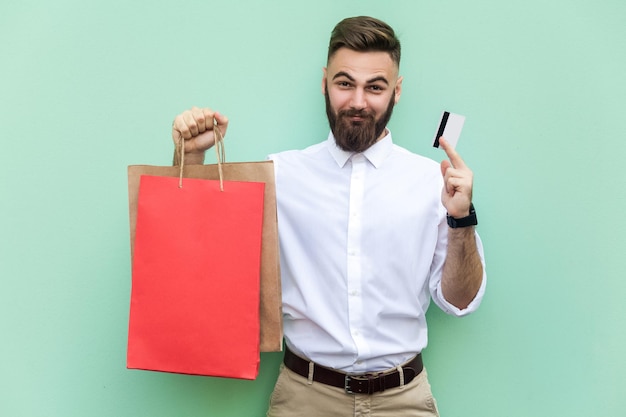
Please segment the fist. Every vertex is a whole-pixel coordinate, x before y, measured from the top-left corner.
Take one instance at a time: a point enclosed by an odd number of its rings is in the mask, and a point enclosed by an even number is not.
[[[195,153],[202,154],[215,144],[215,129],[219,129],[220,133],[225,136],[228,125],[228,118],[208,108],[203,108],[193,107],[189,110],[187,110],[175,117],[172,127],[172,139],[178,147],[182,138],[184,142],[185,153]]]

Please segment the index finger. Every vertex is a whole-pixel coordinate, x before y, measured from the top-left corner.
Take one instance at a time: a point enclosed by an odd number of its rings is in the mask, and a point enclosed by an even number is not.
[[[443,136],[439,140],[440,146],[445,152],[448,157],[454,168],[465,168],[466,166],[462,158],[451,145],[447,142]]]

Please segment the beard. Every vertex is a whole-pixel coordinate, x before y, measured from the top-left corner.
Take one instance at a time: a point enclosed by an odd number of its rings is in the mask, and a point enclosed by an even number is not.
[[[326,112],[330,127],[337,144],[342,150],[350,152],[363,152],[378,141],[391,117],[395,103],[395,97],[392,95],[386,110],[377,121],[375,117],[375,113],[367,110],[350,109],[337,112],[331,107],[328,91],[326,91],[325,96],[326,108]],[[363,120],[358,121],[353,121],[349,119],[353,117],[358,117]]]

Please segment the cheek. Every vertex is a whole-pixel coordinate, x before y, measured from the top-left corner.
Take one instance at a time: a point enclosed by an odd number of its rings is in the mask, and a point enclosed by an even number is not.
[[[369,103],[369,109],[375,113],[377,117],[384,113],[386,111],[388,102],[383,100],[376,100],[374,101],[370,101]]]
[[[391,103],[395,104],[395,94],[390,95],[385,95],[377,96],[374,104],[372,104],[372,107],[378,115],[385,113],[390,105]]]
[[[329,90],[329,99],[331,106],[335,111],[342,110],[349,108],[350,104],[350,94],[341,90]]]

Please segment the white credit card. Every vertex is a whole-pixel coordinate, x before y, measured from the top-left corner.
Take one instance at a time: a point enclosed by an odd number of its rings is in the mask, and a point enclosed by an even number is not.
[[[433,146],[439,148],[439,138],[443,136],[450,145],[455,148],[458,142],[465,120],[465,116],[445,111],[443,111],[439,125],[434,138]]]

